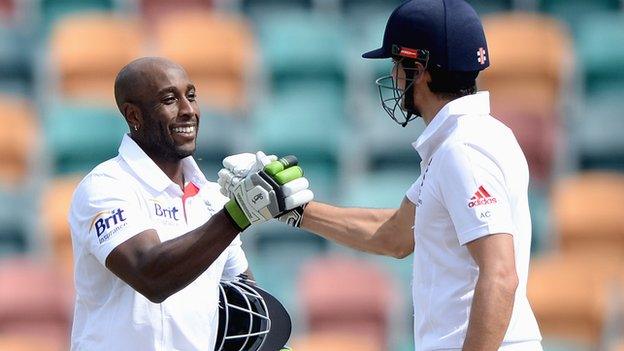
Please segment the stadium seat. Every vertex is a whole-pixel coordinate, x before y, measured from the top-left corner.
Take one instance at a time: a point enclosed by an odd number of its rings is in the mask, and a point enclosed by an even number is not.
[[[344,85],[345,77],[344,57],[347,42],[344,37],[345,29],[339,21],[331,16],[326,16],[304,11],[283,12],[267,13],[257,19],[259,43],[263,52],[263,62],[266,67],[273,89],[277,91],[289,88],[287,84],[303,80],[312,81],[333,82],[340,85]]]
[[[492,65],[479,76],[479,88],[490,92],[492,114],[508,125],[514,132],[527,156],[533,181],[546,188],[550,183],[554,167],[554,160],[562,159],[561,140],[564,136],[562,121],[565,92],[573,71],[573,55],[570,37],[564,26],[554,19],[534,14],[520,13],[491,15],[484,17],[484,26],[488,42],[489,52],[486,57]]]
[[[52,65],[53,82],[59,81],[56,93],[62,98],[97,103],[111,107],[115,106],[113,89],[115,78],[120,69],[132,60],[140,56],[142,52],[143,41],[137,24],[130,19],[122,19],[107,13],[82,13],[63,18],[55,26],[49,42]]]
[[[198,93],[198,100],[201,104],[222,113],[245,112],[249,102],[247,91],[251,77],[256,67],[257,51],[251,29],[245,18],[217,12],[192,10],[193,11],[179,11],[162,17],[156,25],[155,34],[156,52],[183,66],[196,86]]]
[[[2,113],[0,116],[0,123],[3,127],[0,130],[0,188],[11,188],[22,185],[29,176],[29,172],[32,171],[35,153],[38,151],[38,146],[40,135],[39,123],[35,114],[34,107],[27,102],[24,97],[13,95],[0,95],[0,110]]]
[[[32,92],[32,61],[30,55],[31,49],[31,43],[26,33],[15,26],[10,26],[5,22],[0,22],[0,91],[14,92],[23,94]]]
[[[594,349],[599,345],[610,304],[613,296],[615,283],[622,275],[622,256],[606,255],[554,255],[532,260],[528,284],[528,297],[539,324],[545,340],[557,340],[561,344],[565,341],[576,346],[583,346],[587,349]],[[576,348],[563,348],[567,350]]]
[[[539,9],[549,15],[564,21],[574,30],[579,23],[579,19],[589,15],[599,14],[603,14],[611,12],[615,12],[620,9],[621,5],[619,0],[539,0]]]
[[[624,256],[624,208],[621,203],[624,198],[624,175],[617,173],[608,173],[592,172],[577,175],[558,181],[553,188],[551,204],[555,232],[557,236],[559,249],[564,252],[585,253],[589,252],[607,254],[612,253],[616,255]]]
[[[63,344],[67,349],[71,321],[73,293],[71,281],[64,280],[56,271],[56,267],[45,262],[34,261],[24,258],[15,258],[13,259],[0,261],[0,335],[9,334],[29,335],[33,338],[49,338],[53,345]]]
[[[624,42],[624,15],[620,13],[607,13],[601,15],[587,16],[579,20],[579,26],[576,40],[578,57],[584,72],[586,91],[588,96],[614,90],[621,92],[624,84],[624,46],[614,44]]]
[[[609,169],[617,171],[624,171],[624,139],[619,131],[624,129],[624,102],[622,98],[623,90],[606,91],[601,93],[597,92],[586,98],[584,111],[571,125],[571,138],[573,142],[571,147],[575,147],[580,168],[586,170]]]
[[[160,17],[169,13],[182,10],[185,11],[192,9],[197,9],[201,10],[210,9],[213,5],[213,0],[177,0],[175,3],[167,0],[139,0],[139,9],[142,16],[149,24],[155,21]]]
[[[398,208],[410,187],[417,179],[420,172],[416,172],[402,169],[384,169],[386,170],[360,174],[354,176],[347,182],[345,191],[341,200],[341,204],[348,206],[362,207],[383,208]]]
[[[309,332],[333,332],[343,334],[359,336],[366,336],[371,342],[382,346],[378,349],[387,349],[389,317],[392,305],[397,298],[394,294],[394,282],[382,271],[376,266],[367,261],[338,256],[313,259],[306,263],[302,270],[297,288],[301,301],[303,314]]]
[[[319,199],[332,200],[336,195],[336,190],[342,146],[351,133],[345,122],[343,114],[343,93],[341,88],[329,82],[310,82],[304,81],[275,94],[273,98],[256,108],[252,117],[251,131],[257,146],[265,152],[280,155],[293,154],[297,156]]]
[[[39,9],[43,22],[43,31],[46,32],[60,20],[68,16],[73,16],[82,12],[99,11],[110,11],[114,9],[116,0],[38,0]]]
[[[55,266],[58,267],[60,273],[65,275],[70,281],[73,276],[73,256],[70,227],[67,219],[73,193],[79,182],[80,178],[76,176],[52,178],[46,186],[42,195],[40,207],[41,213],[40,217],[42,222],[42,227],[45,232],[46,238],[52,249],[53,257]]]
[[[365,335],[357,335],[343,334],[335,332],[324,332],[322,333],[314,333],[293,337],[292,342],[290,346],[295,350],[300,351],[317,351],[321,350],[326,351],[343,351],[347,350],[368,351],[379,351],[383,350],[380,343],[370,339]]]
[[[53,339],[42,337],[37,337],[33,335],[24,335],[20,334],[10,335],[0,334],[0,350],[15,351],[61,351],[67,348],[67,343],[57,341]]]
[[[98,164],[117,155],[117,151],[124,133],[128,132],[127,124],[121,115],[115,109],[78,104],[65,104],[58,102],[48,107],[44,113],[43,120],[46,145],[45,150],[52,159],[54,173],[59,174],[76,173],[86,173]]]
[[[511,14],[500,14],[485,16],[483,20],[488,43],[490,67],[480,75],[480,87],[491,91],[494,114],[503,106],[511,105],[516,109],[522,109],[528,112],[541,112],[552,113],[556,111],[561,95],[562,86],[572,73],[573,65],[573,56],[571,40],[565,27],[556,20],[535,14],[515,13]]]

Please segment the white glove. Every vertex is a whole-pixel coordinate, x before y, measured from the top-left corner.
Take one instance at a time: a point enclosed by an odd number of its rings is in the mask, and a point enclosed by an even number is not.
[[[230,197],[234,186],[245,178],[249,173],[256,173],[260,171],[271,162],[277,160],[277,156],[273,155],[266,156],[263,151],[259,151],[255,154],[249,153],[243,153],[229,156],[223,159],[222,163],[224,168],[218,172],[218,183],[220,186],[220,192],[224,195]]]
[[[229,194],[230,200],[225,206],[226,212],[232,220],[241,231],[250,225],[260,223],[279,216],[291,210],[306,204],[313,199],[313,193],[308,189],[309,183],[303,176],[303,171],[296,164],[295,158],[293,165],[284,167],[285,164],[275,161],[258,173],[250,173],[241,181],[235,181],[235,177],[230,177],[234,180],[229,183],[231,190]]]

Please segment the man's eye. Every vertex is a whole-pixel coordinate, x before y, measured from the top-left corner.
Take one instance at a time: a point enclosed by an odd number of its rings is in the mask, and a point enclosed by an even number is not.
[[[190,101],[195,101],[196,97],[196,93],[194,92],[187,94],[187,99]]]
[[[171,96],[169,97],[167,97],[163,98],[162,102],[165,104],[170,104],[174,103],[176,99],[174,98],[176,97]]]

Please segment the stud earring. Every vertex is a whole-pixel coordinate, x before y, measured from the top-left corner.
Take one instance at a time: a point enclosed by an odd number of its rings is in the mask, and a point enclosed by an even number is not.
[[[134,125],[134,130],[137,131],[138,131],[138,129],[137,125]]]

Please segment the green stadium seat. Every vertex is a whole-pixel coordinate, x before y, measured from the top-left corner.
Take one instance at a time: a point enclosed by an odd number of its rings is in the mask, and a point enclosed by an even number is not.
[[[598,14],[606,14],[610,12],[616,12],[620,7],[620,0],[541,0],[539,3],[539,10],[566,22],[572,29],[576,29],[579,20],[589,15]]]
[[[610,169],[624,171],[624,140],[619,132],[624,129],[624,102],[622,98],[624,94],[624,89],[607,92],[597,93],[587,98],[585,110],[581,117],[571,125],[572,140],[579,156],[579,164],[582,169]]]
[[[352,177],[347,183],[343,194],[340,203],[345,206],[349,206],[379,208],[399,208],[406,192],[419,177],[419,172],[410,171],[399,169],[387,170],[362,174]]]
[[[114,9],[116,4],[116,0],[41,0],[40,4],[39,4],[42,17],[43,33],[47,33],[53,24],[59,19],[66,16],[80,12],[93,11],[110,11]]]
[[[123,135],[128,131],[126,123],[121,115],[115,109],[76,104],[58,102],[51,105],[44,113],[43,119],[46,148],[51,154],[55,174],[81,173],[89,171],[98,164],[117,155],[117,151]]]
[[[340,154],[343,143],[351,134],[345,123],[343,115],[343,95],[341,87],[334,84],[303,81],[299,84],[291,85],[272,99],[256,109],[252,121],[252,129],[258,148],[268,153],[279,155],[293,154],[297,156],[307,175],[314,186],[317,197],[326,201],[332,199],[335,193],[340,161]]]
[[[287,12],[278,12],[266,13],[257,18],[259,44],[263,52],[263,60],[275,90],[283,90],[286,83],[303,80],[314,80],[329,81],[343,84],[345,79],[344,64],[343,59],[346,48],[344,34],[344,29],[338,19],[330,16],[323,16],[309,12],[301,11],[291,11]]]
[[[587,95],[595,94],[614,89],[620,89],[624,84],[624,45],[620,45],[624,42],[624,14],[609,13],[600,15],[588,16],[580,22],[576,38],[578,55],[584,70],[586,87]]]

